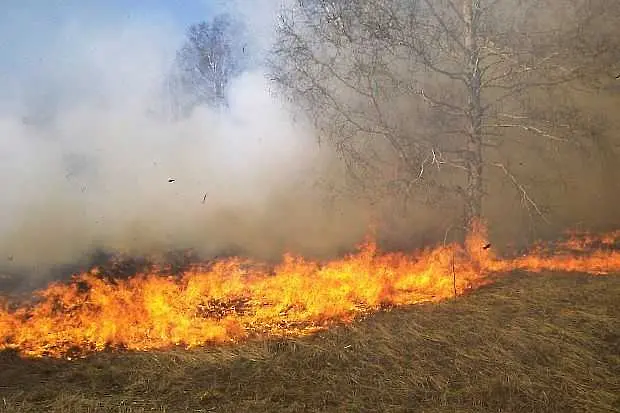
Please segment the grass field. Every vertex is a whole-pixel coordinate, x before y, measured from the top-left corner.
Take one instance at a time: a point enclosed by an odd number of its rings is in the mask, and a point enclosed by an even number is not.
[[[620,412],[620,277],[559,274],[532,275],[510,274],[499,278],[497,282],[456,300],[396,309],[374,315],[351,325],[337,327],[317,335],[298,339],[252,342],[240,345],[187,351],[177,350],[143,353],[103,353],[75,361],[45,359],[25,360],[11,352],[0,353],[0,412],[531,412]]]

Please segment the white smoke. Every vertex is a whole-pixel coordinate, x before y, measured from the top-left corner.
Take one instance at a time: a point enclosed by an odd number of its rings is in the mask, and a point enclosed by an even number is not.
[[[174,248],[196,248],[209,254],[233,244],[261,257],[280,253],[286,249],[322,253],[357,240],[366,228],[357,213],[347,213],[348,224],[341,215],[323,208],[322,198],[310,189],[317,176],[316,161],[322,156],[309,127],[292,121],[285,106],[270,94],[268,81],[259,67],[233,80],[230,90],[230,106],[225,112],[200,107],[189,118],[176,122],[165,121],[159,114],[163,104],[160,92],[176,49],[182,40],[184,29],[157,21],[125,21],[102,27],[91,27],[88,22],[73,21],[39,58],[34,56],[26,72],[9,73],[7,82],[18,86],[0,96],[0,169],[4,182],[0,204],[0,267],[39,268],[80,260],[96,247],[142,254]]]

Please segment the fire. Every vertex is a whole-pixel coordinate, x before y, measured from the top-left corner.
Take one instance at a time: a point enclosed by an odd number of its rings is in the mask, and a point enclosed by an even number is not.
[[[250,261],[238,259],[222,260],[210,266],[196,265],[178,277],[162,276],[156,272],[143,274],[127,279],[105,279],[95,270],[75,276],[71,283],[54,283],[37,293],[30,303],[9,304],[8,298],[0,311],[0,349],[14,348],[26,356],[71,356],[109,349],[149,350],[173,346],[194,347],[212,343],[235,342],[253,337],[306,334],[387,307],[446,299],[491,282],[489,274],[519,269],[535,272],[545,270],[574,271],[607,274],[620,271],[620,252],[616,247],[620,238],[620,231],[599,237],[585,234],[573,234],[569,240],[550,249],[539,244],[529,254],[511,259],[497,258],[487,246],[485,228],[479,225],[464,245],[450,244],[409,254],[379,252],[374,242],[368,241],[361,245],[357,253],[323,264],[287,254],[277,267],[270,269]]]

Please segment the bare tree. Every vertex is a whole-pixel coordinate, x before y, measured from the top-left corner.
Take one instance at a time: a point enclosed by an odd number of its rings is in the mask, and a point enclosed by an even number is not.
[[[458,195],[464,206],[464,217],[467,225],[482,217],[486,175],[501,175],[513,186],[526,207],[544,219],[544,212],[511,166],[512,152],[526,142],[540,152],[566,147],[581,148],[585,136],[567,114],[549,104],[553,94],[571,95],[571,87],[578,85],[591,88],[595,78],[600,80],[603,67],[617,58],[618,42],[601,35],[604,29],[616,30],[620,9],[614,0],[305,0],[283,11],[278,29],[279,38],[273,54],[272,67],[273,78],[287,95],[312,114],[321,132],[335,144],[351,173],[361,183],[410,197],[414,192],[433,197]]]
[[[203,22],[191,25],[187,31],[186,41],[177,53],[172,74],[168,80],[168,91],[177,112],[187,114],[197,105],[208,105],[214,107],[221,107],[227,105],[226,93],[231,79],[247,68],[248,61],[248,54],[246,36],[243,25],[228,15],[219,15],[209,22]]]

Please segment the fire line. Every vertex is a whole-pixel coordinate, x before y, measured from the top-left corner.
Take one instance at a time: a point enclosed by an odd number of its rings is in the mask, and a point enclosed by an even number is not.
[[[436,301],[453,297],[491,282],[490,274],[518,270],[533,272],[548,271],[575,271],[602,275],[620,272],[620,231],[599,236],[576,234],[552,246],[537,244],[527,254],[509,259],[496,257],[489,246],[485,229],[481,224],[462,246],[456,243],[423,250],[409,254],[380,252],[373,241],[363,242],[357,253],[323,264],[288,254],[277,267],[268,269],[256,263],[238,258],[219,261],[210,266],[196,265],[177,277],[148,273],[125,279],[104,279],[97,269],[76,276],[68,283],[54,283],[35,293],[32,300],[15,304],[6,296],[0,309],[0,349],[15,349],[24,356],[74,357],[108,349],[150,350],[178,346],[189,348],[215,343],[235,342],[254,337],[303,335],[389,307]]]

